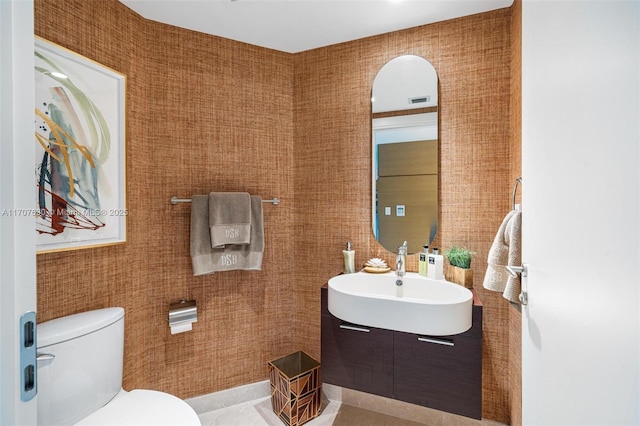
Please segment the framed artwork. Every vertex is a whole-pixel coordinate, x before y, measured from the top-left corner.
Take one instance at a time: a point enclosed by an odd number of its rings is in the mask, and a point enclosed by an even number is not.
[[[125,105],[126,77],[120,73],[53,43],[36,36],[35,49],[35,135],[36,153],[34,175],[37,192],[35,212],[36,220],[36,247],[38,253],[68,250],[121,243],[126,242],[126,178],[125,155]]]

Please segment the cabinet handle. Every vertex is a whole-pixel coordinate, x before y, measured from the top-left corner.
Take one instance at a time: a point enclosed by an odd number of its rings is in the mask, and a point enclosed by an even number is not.
[[[424,342],[437,344],[449,346],[454,346],[454,342],[449,340],[439,339],[430,338],[424,337],[418,337],[417,340],[421,342]]]
[[[355,326],[351,325],[344,324],[340,324],[339,328],[343,329],[355,331],[364,332],[370,332],[370,330],[366,328],[362,327]]]

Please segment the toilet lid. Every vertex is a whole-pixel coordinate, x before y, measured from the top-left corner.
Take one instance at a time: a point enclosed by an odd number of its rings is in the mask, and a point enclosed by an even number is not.
[[[80,421],[76,425],[94,426],[139,425],[168,425],[200,426],[201,424],[195,411],[184,401],[172,395],[162,392],[150,390],[133,390],[129,392],[124,392],[115,398],[106,405]]]

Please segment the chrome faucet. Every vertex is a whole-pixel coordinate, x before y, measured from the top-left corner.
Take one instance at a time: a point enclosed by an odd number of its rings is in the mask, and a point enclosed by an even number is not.
[[[406,271],[405,266],[406,257],[407,251],[407,243],[408,242],[404,241],[403,245],[399,246],[396,259],[396,276],[400,277],[404,276]]]

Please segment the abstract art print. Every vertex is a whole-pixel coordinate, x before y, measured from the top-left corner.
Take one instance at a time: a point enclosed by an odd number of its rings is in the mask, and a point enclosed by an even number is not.
[[[125,155],[125,103],[126,77],[111,69],[46,40],[36,37],[35,48],[35,182],[37,187],[36,216],[36,240],[38,253],[67,250],[126,242],[126,178]]]

